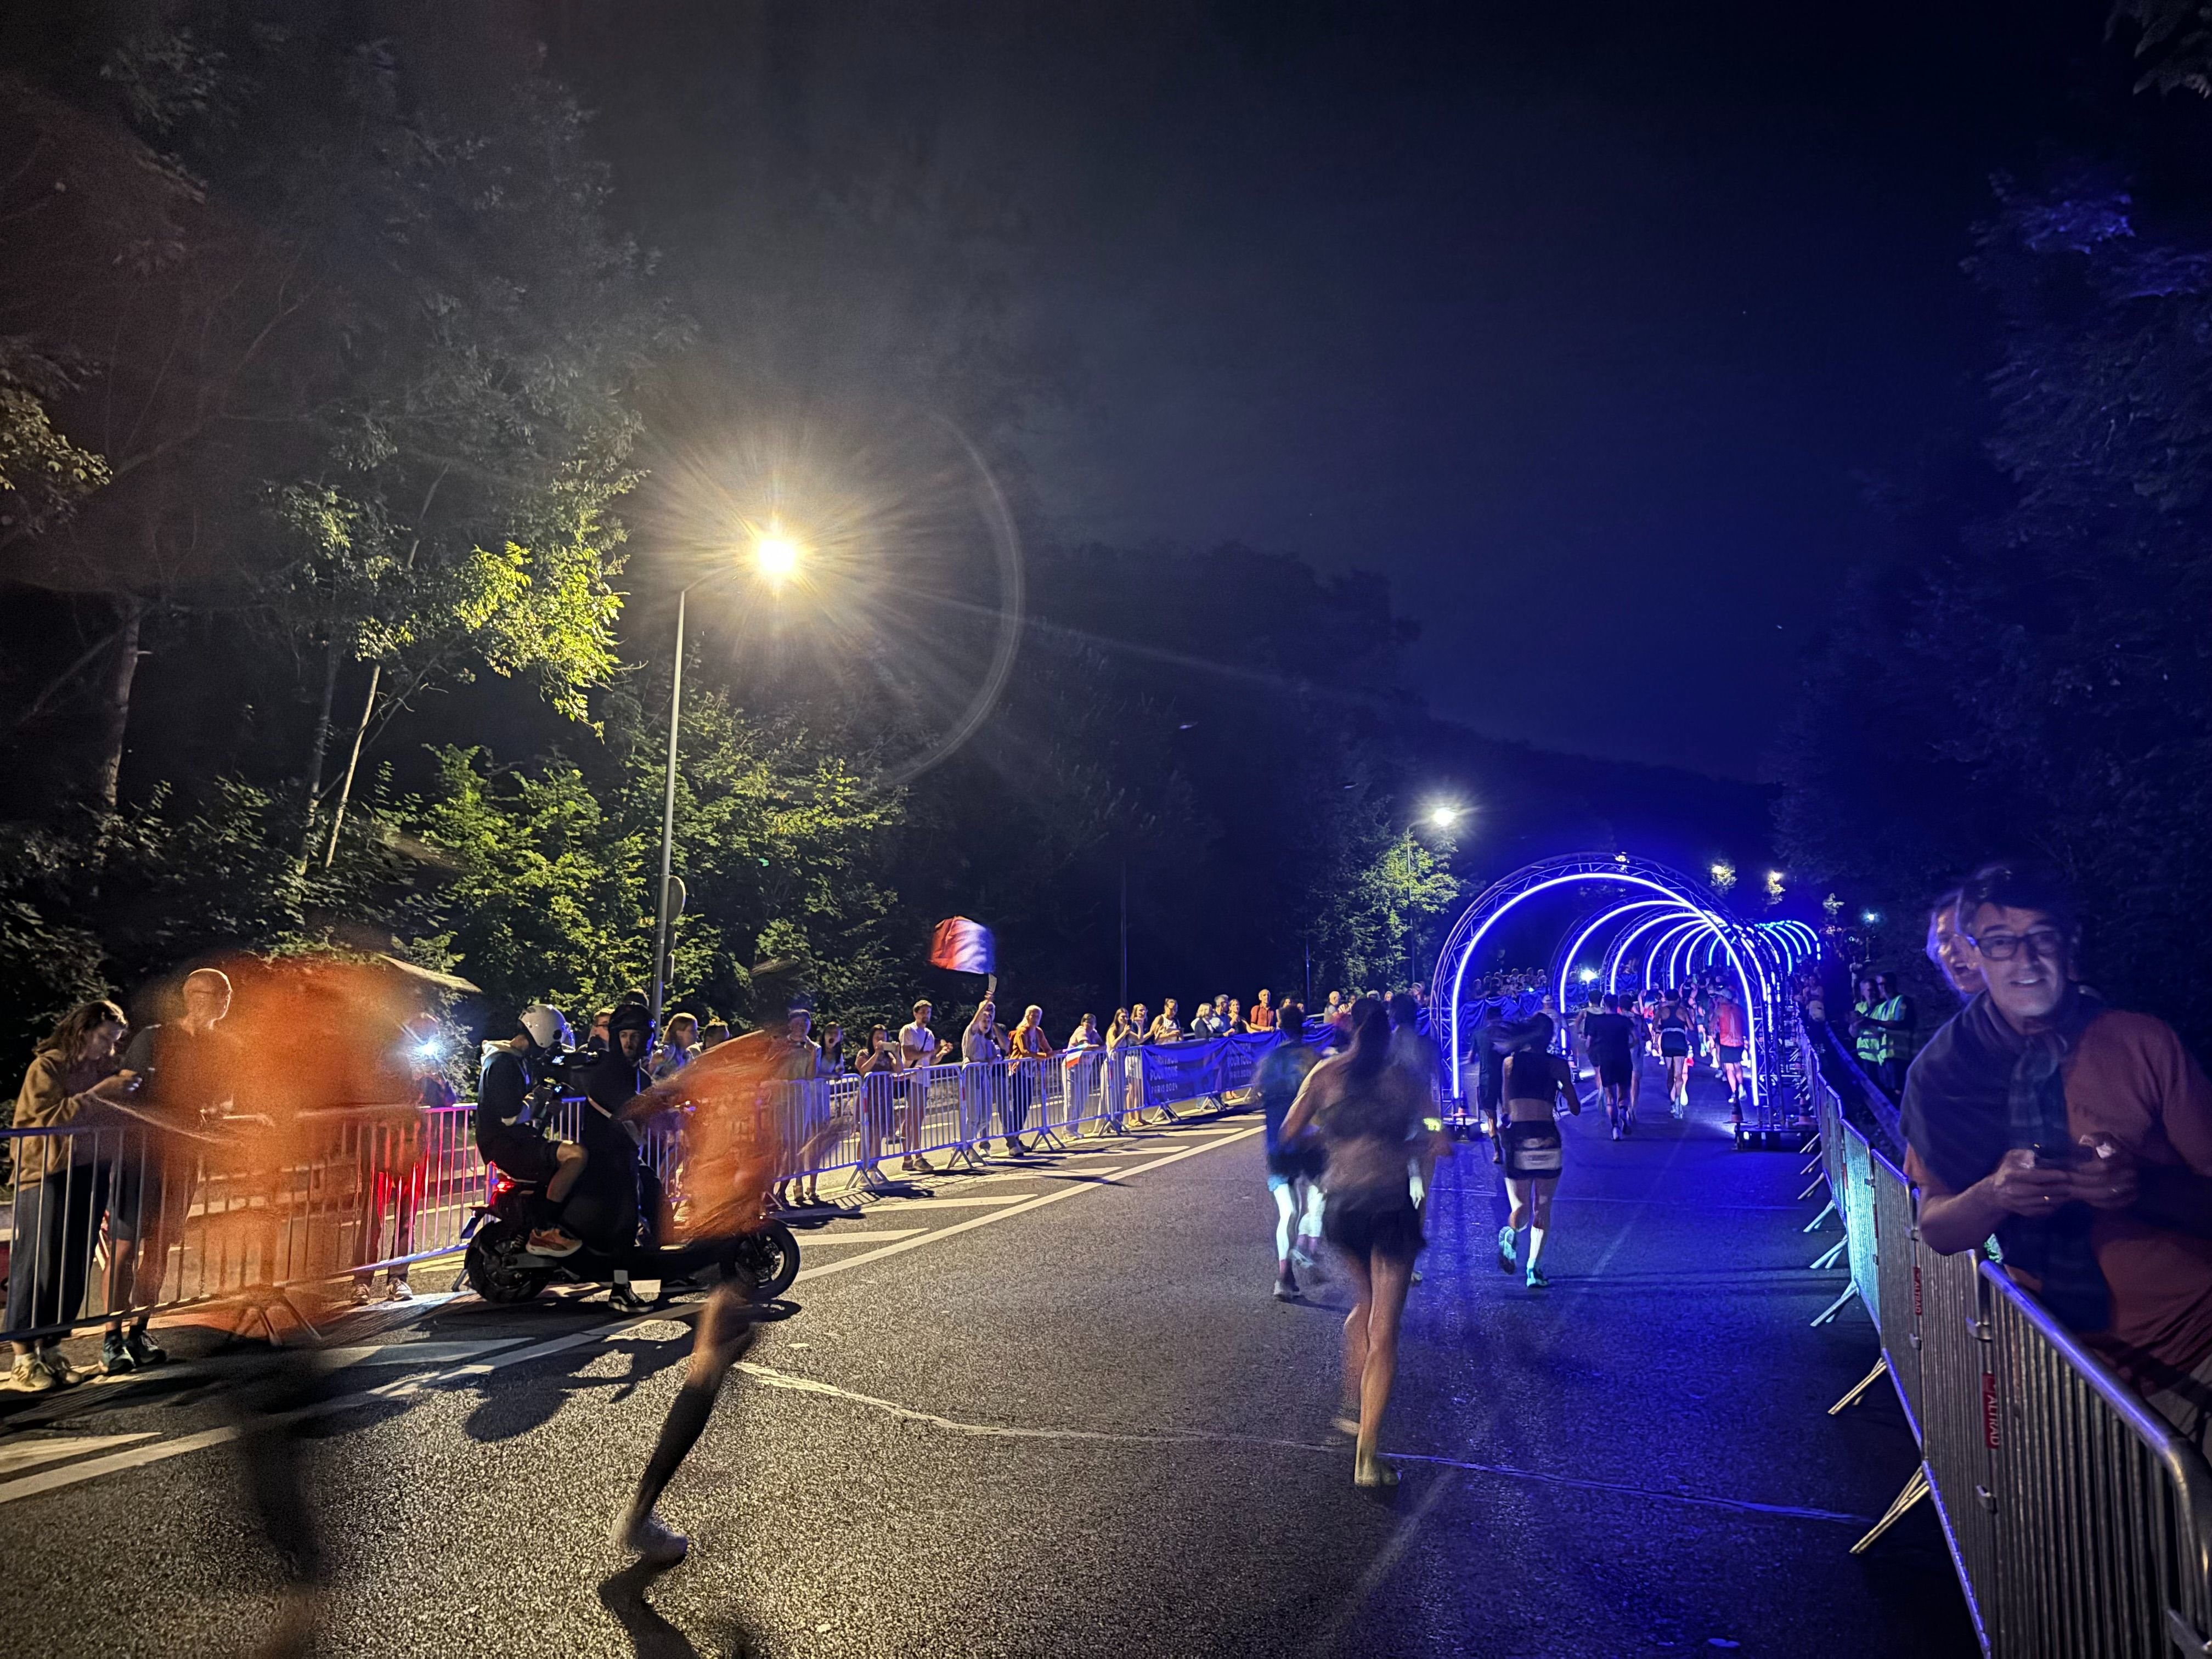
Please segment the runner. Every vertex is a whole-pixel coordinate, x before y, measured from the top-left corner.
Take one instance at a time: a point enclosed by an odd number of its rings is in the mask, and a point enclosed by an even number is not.
[[[1732,1123],[1739,1126],[1742,1123],[1743,1064],[1747,1039],[1747,1026],[1744,1011],[1725,988],[1717,993],[1712,1016],[1712,1037],[1716,1057],[1728,1087]]]
[[[1632,1102],[1629,1094],[1633,1078],[1633,1051],[1636,1036],[1635,1023],[1620,1011],[1620,999],[1617,994],[1606,994],[1595,1012],[1586,1013],[1583,1020],[1589,1052],[1595,1069],[1613,1139],[1619,1140],[1632,1131]]]
[[[1510,1274],[1516,1267],[1516,1235],[1525,1225],[1530,1234],[1525,1264],[1525,1285],[1532,1291],[1548,1288],[1539,1261],[1551,1225],[1553,1197],[1563,1163],[1563,1143],[1556,1116],[1556,1103],[1563,1096],[1572,1113],[1578,1115],[1583,1107],[1570,1063],[1548,1051],[1549,1033],[1528,1037],[1505,1061],[1504,1089],[1506,1115],[1504,1170],[1512,1206],[1508,1224],[1499,1231],[1498,1255],[1500,1269]]]
[[[1641,994],[1637,992],[1621,998],[1620,1012],[1630,1021],[1632,1030],[1631,1050],[1631,1074],[1628,1100],[1628,1121],[1632,1129],[1640,1103],[1641,1082],[1645,1068],[1646,1052],[1654,1041],[1653,1033],[1644,1010]]]
[[[1684,1118],[1688,1099],[1688,1081],[1692,1050],[1692,1030],[1680,1004],[1671,994],[1661,1003],[1655,1030],[1667,1075],[1671,1115],[1678,1119]]]
[[[1428,1097],[1403,1068],[1390,1065],[1389,1020],[1379,1001],[1363,998],[1351,1009],[1349,1049],[1314,1066],[1283,1125],[1283,1140],[1295,1144],[1310,1125],[1327,1149],[1328,1189],[1324,1212],[1324,1235],[1341,1251],[1358,1297],[1344,1329],[1344,1407],[1336,1426],[1355,1435],[1354,1483],[1364,1488],[1397,1485],[1397,1471],[1376,1455],[1379,1430],[1395,1377],[1400,1325],[1414,1261],[1424,1243],[1409,1182],[1412,1144],[1425,1127],[1436,1156],[1449,1156],[1452,1146],[1428,1110]]]
[[[1321,1183],[1325,1158],[1317,1144],[1291,1147],[1283,1145],[1282,1126],[1304,1080],[1318,1061],[1313,1049],[1295,1035],[1302,1021],[1302,1012],[1294,1001],[1283,1006],[1284,1022],[1279,1038],[1262,1059],[1255,1077],[1263,1115],[1268,1188],[1277,1207],[1275,1298],[1289,1302],[1300,1293],[1293,1264],[1313,1270],[1320,1257],[1323,1195]],[[1304,1182],[1303,1204],[1297,1188]]]
[[[635,1101],[624,1116],[635,1119],[688,1106],[684,1161],[691,1191],[680,1223],[684,1234],[696,1240],[726,1237],[757,1224],[765,1213],[769,1178],[782,1166],[773,1113],[757,1109],[762,1091],[787,1073],[796,1043],[786,1030],[755,1031],[723,1044]],[[716,1283],[699,1314],[689,1367],[634,1495],[613,1522],[611,1542],[655,1568],[674,1565],[688,1553],[689,1540],[661,1522],[655,1510],[662,1492],[703,1431],[728,1371],[754,1341],[761,1310],[752,1301],[753,1285],[741,1273]],[[755,985],[775,976],[765,963],[751,970]]]

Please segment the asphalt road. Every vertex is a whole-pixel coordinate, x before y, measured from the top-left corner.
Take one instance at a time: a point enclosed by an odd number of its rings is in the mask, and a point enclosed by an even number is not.
[[[1271,1300],[1272,1228],[1255,1119],[1233,1116],[1073,1152],[1051,1168],[944,1181],[932,1200],[875,1206],[809,1236],[794,1316],[769,1327],[662,1507],[695,1540],[692,1559],[658,1578],[624,1570],[604,1529],[643,1462],[680,1377],[690,1329],[679,1316],[617,1321],[597,1299],[495,1310],[463,1296],[380,1330],[366,1316],[343,1334],[310,1462],[337,1576],[322,1650],[346,1654],[1185,1656],[1764,1654],[1966,1657],[1976,1650],[1936,1528],[1924,1504],[1863,1559],[1846,1551],[1912,1471],[1912,1443],[1886,1385],[1839,1419],[1825,1413],[1875,1357],[1863,1314],[1809,1329],[1843,1276],[1813,1273],[1800,1157],[1732,1151],[1710,1084],[1686,1125],[1660,1117],[1616,1145],[1595,1111],[1571,1123],[1547,1292],[1530,1293],[1494,1263],[1503,1189],[1482,1142],[1441,1172],[1385,1442],[1406,1478],[1387,1498],[1353,1488],[1348,1443],[1329,1429],[1342,1299],[1334,1279],[1289,1306]],[[63,1656],[241,1652],[269,1627],[280,1577],[222,1429],[223,1393],[264,1363],[249,1353],[9,1405],[0,1427],[0,1632],[11,1652]]]

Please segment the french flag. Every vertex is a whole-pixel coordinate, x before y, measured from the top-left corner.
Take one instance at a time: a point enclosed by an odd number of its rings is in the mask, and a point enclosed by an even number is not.
[[[989,975],[995,972],[994,942],[990,930],[971,919],[957,916],[940,921],[934,929],[927,960],[932,966],[966,973]]]

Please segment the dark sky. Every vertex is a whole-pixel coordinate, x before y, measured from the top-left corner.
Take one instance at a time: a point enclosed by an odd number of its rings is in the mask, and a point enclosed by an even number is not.
[[[553,64],[592,102],[628,211],[706,329],[702,361],[799,402],[937,404],[981,425],[1018,477],[1030,537],[1199,545],[1231,538],[1385,574],[1422,628],[1414,672],[1437,712],[1502,735],[1745,775],[1755,772],[1839,574],[1882,544],[1863,488],[1973,425],[1992,343],[1987,315],[1958,268],[1994,168],[2033,174],[2087,118],[2075,94],[2116,76],[2100,5],[1697,6],[961,5],[677,6],[556,13]]]

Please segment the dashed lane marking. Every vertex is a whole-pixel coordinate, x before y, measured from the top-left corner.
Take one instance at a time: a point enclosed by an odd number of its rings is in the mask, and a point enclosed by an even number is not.
[[[67,1437],[0,1447],[0,1475],[8,1475],[48,1462],[71,1458],[156,1437],[152,1431],[112,1435]]]

